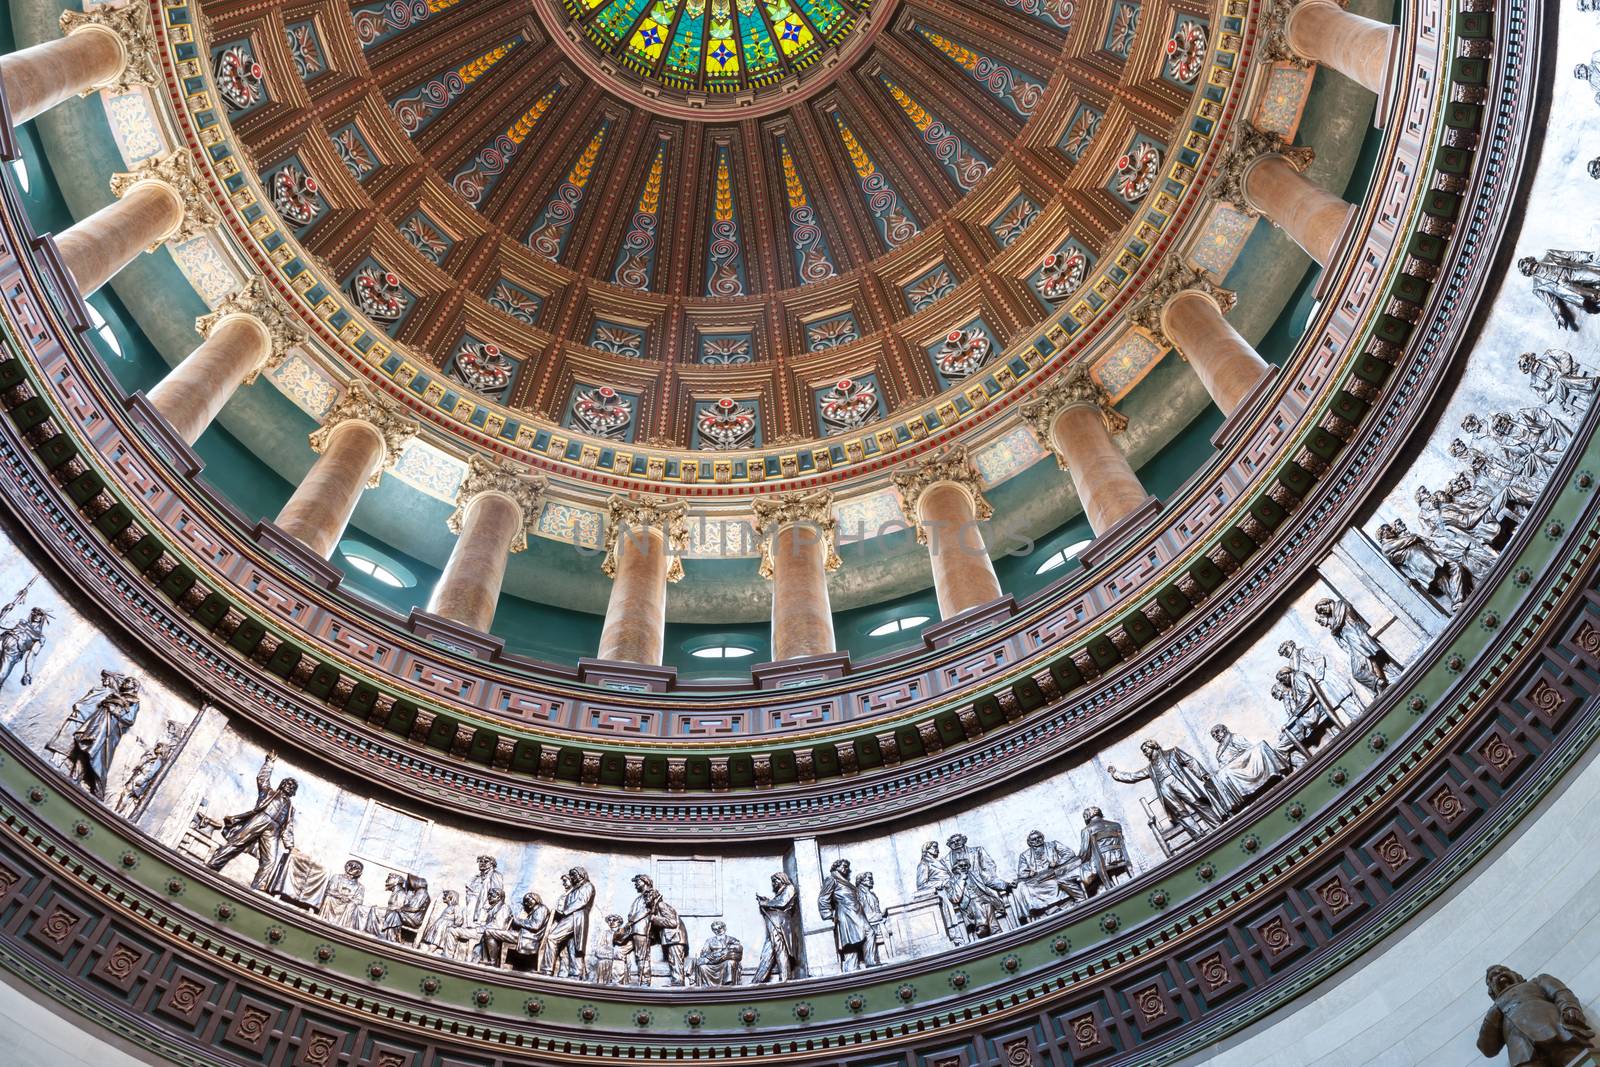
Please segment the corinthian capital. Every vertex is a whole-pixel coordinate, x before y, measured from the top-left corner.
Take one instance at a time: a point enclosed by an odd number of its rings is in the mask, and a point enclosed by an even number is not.
[[[467,510],[473,501],[484,494],[493,493],[510,499],[519,509],[522,523],[509,548],[513,554],[527,548],[527,535],[538,522],[541,498],[548,484],[545,478],[530,473],[510,463],[497,463],[479,455],[473,455],[469,460],[469,470],[456,495],[456,507],[446,521],[451,532],[460,534]]]
[[[406,442],[419,431],[417,422],[406,419],[393,409],[380,401],[359,384],[352,382],[345,393],[328,413],[321,427],[309,435],[310,446],[319,454],[325,451],[336,427],[348,421],[361,421],[376,430],[383,437],[385,454],[383,460],[368,482],[368,488],[376,488],[380,482],[382,471],[393,466]]]
[[[1210,299],[1224,315],[1236,305],[1237,297],[1235,293],[1216,284],[1207,272],[1191,266],[1178,256],[1167,262],[1144,290],[1142,298],[1129,313],[1129,321],[1170,345],[1162,320],[1164,310],[1173,298],[1185,291],[1194,291]]]
[[[1311,147],[1290,145],[1279,133],[1258,130],[1247,122],[1240,124],[1239,131],[1230,149],[1220,162],[1212,188],[1212,196],[1229,204],[1236,210],[1253,218],[1261,214],[1250,202],[1246,193],[1246,183],[1250,169],[1259,160],[1268,155],[1279,155],[1298,172],[1303,172],[1315,157]]]
[[[1312,66],[1311,61],[1295,53],[1289,43],[1288,29],[1291,16],[1301,0],[1271,0],[1264,9],[1261,16],[1264,59],[1275,62],[1287,62],[1303,69]]]
[[[951,484],[962,490],[972,502],[975,518],[981,522],[993,516],[993,508],[983,495],[981,475],[971,460],[966,445],[955,444],[913,466],[902,468],[894,472],[892,480],[901,498],[901,508],[919,543],[927,544],[927,531],[920,521],[919,506],[922,493],[939,484]]]
[[[1040,443],[1050,450],[1062,470],[1070,469],[1066,459],[1056,446],[1052,429],[1054,421],[1062,411],[1075,407],[1092,407],[1098,410],[1109,432],[1114,436],[1126,431],[1127,418],[1113,407],[1108,393],[1092,376],[1087,365],[1079,363],[1051,378],[1021,407],[1021,416]]]
[[[760,576],[770,579],[774,574],[771,547],[772,536],[785,527],[803,524],[817,529],[825,548],[825,566],[828,571],[836,570],[842,563],[837,553],[837,522],[832,513],[832,494],[824,489],[811,492],[800,491],[759,497],[753,501],[756,533],[761,539],[761,555]]]
[[[149,158],[138,163],[133,171],[116,173],[110,178],[110,189],[119,199],[141,185],[158,184],[165,186],[178,197],[182,208],[182,218],[175,230],[163,236],[162,241],[183,241],[191,239],[219,221],[219,215],[196,168],[191,154],[185,149],[178,149],[165,155]]]
[[[100,6],[87,11],[69,10],[61,12],[59,23],[62,32],[67,35],[83,32],[105,33],[115,39],[121,52],[122,64],[116,77],[108,83],[91,87],[86,93],[104,90],[122,94],[140,85],[159,85],[160,78],[156,65],[156,41],[144,3],[139,0],[131,0],[118,6]]]
[[[621,539],[632,531],[661,530],[672,559],[667,576],[668,582],[678,582],[685,573],[679,556],[689,548],[689,530],[687,521],[688,503],[683,500],[674,501],[659,497],[643,496],[613,496],[609,502],[604,546],[605,554],[601,569],[609,577],[615,578]]]
[[[263,363],[252,369],[242,384],[252,384],[263,369],[274,369],[283,362],[288,350],[306,339],[306,334],[295,318],[273,292],[263,276],[255,275],[242,287],[229,294],[211,312],[196,319],[195,325],[198,332],[207,337],[226,318],[241,315],[253,318],[265,328],[269,339],[269,352]]]

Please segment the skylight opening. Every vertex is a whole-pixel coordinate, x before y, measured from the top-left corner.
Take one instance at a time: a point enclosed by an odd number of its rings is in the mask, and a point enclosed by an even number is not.
[[[917,628],[929,621],[929,616],[923,615],[908,615],[889,620],[869,630],[868,637],[882,637]]]
[[[1047,556],[1035,569],[1035,575],[1042,575],[1058,569],[1075,559],[1092,543],[1092,539],[1085,539],[1073,543]]]

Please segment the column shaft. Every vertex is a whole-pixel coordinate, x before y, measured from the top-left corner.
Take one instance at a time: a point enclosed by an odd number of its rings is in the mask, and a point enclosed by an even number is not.
[[[644,529],[626,529],[619,534],[616,569],[597,653],[600,659],[658,665],[662,663],[668,577],[672,561],[662,529],[651,527]]]
[[[1307,179],[1279,154],[1267,154],[1251,165],[1245,181],[1245,191],[1250,203],[1286,232],[1322,266],[1327,267],[1355,207]]]
[[[1116,445],[1097,406],[1081,404],[1065,408],[1056,415],[1051,425],[1051,439],[1056,449],[1066,460],[1074,485],[1093,531],[1098,535],[1132,513],[1146,500],[1148,495],[1124,454]]]
[[[138,183],[125,196],[77,222],[56,238],[63,260],[84,297],[93,293],[142,252],[163,240],[182,224],[184,212],[182,201],[176,191],[161,182],[152,181]]]
[[[265,327],[252,316],[236,315],[224,319],[212,328],[206,340],[175,367],[149,392],[149,400],[187,442],[193,444],[209,425],[246,376],[266,359],[271,350],[271,340]]]
[[[513,540],[523,528],[522,508],[514,501],[500,492],[483,492],[469,502],[461,521],[461,529],[448,562],[432,593],[427,611],[482,632],[488,632],[493,621]]]
[[[108,30],[87,27],[80,31],[0,57],[0,73],[13,123],[20,125],[67,99],[99,85],[110,83],[122,71],[124,63],[123,49],[117,37]]]
[[[835,652],[835,639],[827,582],[828,543],[825,535],[815,527],[807,524],[789,524],[774,531],[770,549],[773,573],[772,654],[775,661]]]
[[[326,447],[276,518],[276,524],[324,558],[330,557],[344,531],[364,489],[383,461],[386,453],[384,436],[370,424],[357,419],[350,419],[336,425],[329,435]]]
[[[1347,11],[1330,0],[1305,0],[1294,9],[1288,20],[1287,31],[1289,46],[1296,54],[1333,68],[1374,93],[1381,94],[1384,88],[1397,27],[1391,24],[1381,23]]]
[[[1196,290],[1183,290],[1162,309],[1161,322],[1164,332],[1187,359],[1216,405],[1224,415],[1229,415],[1269,370],[1268,365],[1248,342],[1235,330],[1212,300]]]
[[[962,488],[948,481],[932,485],[921,494],[917,513],[926,531],[937,599],[942,618],[949,618],[971,608],[990,602],[1002,596],[999,583],[977,522],[972,500]]]

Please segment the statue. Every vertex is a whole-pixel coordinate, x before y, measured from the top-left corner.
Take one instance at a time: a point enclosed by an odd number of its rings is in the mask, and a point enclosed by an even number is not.
[[[1077,854],[1058,841],[1047,841],[1041,831],[1033,829],[1026,838],[1028,848],[1018,856],[1013,894],[1024,917],[1031,920],[1058,908],[1071,906],[1086,899],[1088,894],[1079,869],[1080,860]]]
[[[1526,351],[1518,356],[1518,368],[1521,373],[1528,375],[1530,387],[1544,404],[1557,406],[1569,416],[1581,416],[1592,403],[1600,384],[1600,379],[1579,366],[1570,352],[1557,349],[1548,349],[1541,355]]]
[[[345,863],[341,874],[334,875],[329,879],[317,912],[323,920],[340,927],[352,927],[356,925],[356,916],[363,908],[365,891],[360,881],[365,866],[359,861],[352,859]]]
[[[1594,94],[1596,101],[1600,103],[1600,51],[1596,51],[1591,57],[1588,63],[1579,62],[1575,65],[1574,76],[1577,80],[1585,82]]]
[[[1314,613],[1318,624],[1324,627],[1349,656],[1351,673],[1356,682],[1377,694],[1389,686],[1388,670],[1399,666],[1371,635],[1370,629],[1364,619],[1343,599],[1335,597],[1319,600],[1314,606]]]
[[[627,919],[627,926],[637,960],[641,984],[648,987],[652,980],[650,950],[652,944],[659,944],[668,969],[671,985],[681,987],[686,985],[686,972],[688,937],[686,929],[676,910],[665,901],[649,876],[640,874],[633,877],[633,884],[638,894]]]
[[[268,752],[256,777],[257,803],[251,810],[224,818],[221,825],[225,844],[219,847],[207,863],[211,870],[221,871],[236,857],[248,853],[256,858],[258,867],[250,885],[257,890],[267,891],[280,860],[292,847],[293,798],[299,788],[294,777],[286,777],[275,788],[270,783],[277,754]]]
[[[182,742],[176,722],[167,721],[164,736],[144,752],[131,770],[115,805],[117,813],[129,818],[137,812]]]
[[[492,856],[482,855],[476,859],[478,874],[466,885],[466,920],[473,924],[481,923],[488,890],[498,890],[504,900],[504,886],[503,877],[497,868],[497,860]]]
[[[711,925],[712,935],[705,943],[693,962],[692,975],[695,985],[703,987],[730,986],[740,984],[743,947],[738,939],[726,933],[726,922],[714,921]]]
[[[481,953],[485,962],[491,966],[500,967],[506,946],[526,960],[526,968],[531,969],[538,961],[550,919],[550,909],[544,905],[538,893],[530,891],[521,899],[522,915],[508,918],[504,925],[486,929],[482,936]]]
[[[832,922],[841,970],[847,972],[878,965],[875,936],[866,916],[857,886],[851,877],[851,863],[844,858],[833,862],[818,897],[818,910],[821,918]]]
[[[1567,1067],[1581,1055],[1593,1049],[1595,1036],[1576,995],[1557,979],[1541,973],[1529,981],[1507,967],[1495,964],[1486,970],[1486,986],[1494,1005],[1485,1015],[1480,1026],[1477,1047],[1484,1056],[1491,1057],[1505,1049],[1509,1067]]]
[[[620,915],[610,913],[604,920],[607,930],[601,937],[601,943],[595,952],[592,973],[595,982],[602,985],[629,985],[629,971],[636,968],[637,958],[634,954],[631,936]],[[644,985],[643,975],[638,975],[639,984]]]
[[[1078,857],[1083,864],[1092,866],[1096,883],[1089,892],[1094,893],[1110,887],[1118,876],[1132,876],[1133,871],[1126,847],[1124,831],[1120,823],[1105,818],[1100,807],[1090,806],[1083,811],[1084,828],[1081,833]]]
[[[916,887],[918,895],[925,896],[931,895],[939,900],[941,913],[945,927],[952,941],[958,946],[965,944],[965,927],[958,919],[953,898],[952,875],[948,865],[940,856],[940,847],[937,841],[928,841],[923,847],[916,874]]]
[[[22,666],[21,685],[26,686],[32,683],[32,667],[44,644],[44,627],[52,618],[43,608],[33,607],[29,612],[25,620],[0,629],[0,689],[4,686],[18,664]],[[11,611],[20,606],[38,576],[34,575],[10,602],[0,609],[0,624]]]
[[[798,903],[796,890],[788,876],[781,872],[771,875],[772,896],[756,895],[765,926],[765,936],[753,981],[759,986],[774,978],[780,983],[789,981],[795,972],[799,956]]]
[[[1157,799],[1173,822],[1182,827],[1197,841],[1208,830],[1221,825],[1226,816],[1226,808],[1211,777],[1193,756],[1179,748],[1166,749],[1152,738],[1141,743],[1141,752],[1147,760],[1147,766],[1135,772],[1122,772],[1108,764],[1107,771],[1114,780],[1128,785],[1149,779],[1154,786]]]
[[[1404,520],[1397,518],[1391,522],[1380,524],[1377,533],[1377,545],[1391,564],[1418,592],[1440,603],[1450,611],[1456,610],[1465,598],[1467,590],[1466,574],[1458,563],[1446,557],[1431,541],[1410,530]]]
[[[386,906],[368,910],[364,927],[365,932],[386,941],[399,942],[407,940],[406,933],[410,932],[413,936],[419,931],[431,901],[425,878],[415,874],[390,873],[385,879],[385,888],[390,895]]]
[[[1517,261],[1518,270],[1533,281],[1532,291],[1550,311],[1560,329],[1576,331],[1578,326],[1573,308],[1592,315],[1600,310],[1600,257],[1595,252],[1550,250],[1541,257],[1526,256]]]
[[[457,931],[458,936],[471,944],[470,958],[472,962],[487,962],[490,957],[490,935],[502,932],[509,929],[512,917],[509,908],[505,902],[503,890],[496,888],[486,890],[481,904],[480,919],[475,922],[469,918],[468,923]],[[494,948],[496,962],[498,962],[498,944]]]
[[[432,955],[459,960],[464,954],[464,946],[456,931],[464,924],[459,894],[454,890],[444,890],[441,895],[442,905],[422,932],[418,940],[419,949]]]
[[[1000,931],[1005,905],[1001,895],[973,868],[969,858],[963,857],[953,861],[951,865],[952,880],[951,885],[952,901],[969,939],[983,938]]]
[[[51,746],[60,751],[63,743],[69,777],[86,788],[98,799],[105,800],[106,784],[115,752],[125,732],[133,727],[140,709],[138,679],[107,670],[101,672],[101,683],[72,705],[70,713]]]
[[[862,872],[856,879],[858,895],[861,901],[864,915],[872,932],[873,944],[879,947],[877,955],[881,961],[883,955],[881,948],[884,938],[882,929],[887,921],[887,916],[875,891],[875,880],[871,872]]]
[[[1209,733],[1217,745],[1215,757],[1218,769],[1214,777],[1218,790],[1232,811],[1236,811],[1274,779],[1289,773],[1291,764],[1266,741],[1252,743],[1233,733],[1226,725],[1216,724]]]
[[[565,890],[554,906],[552,920],[540,955],[539,972],[545,974],[556,974],[558,956],[567,974],[579,980],[587,980],[588,972],[585,950],[588,942],[589,915],[594,903],[595,889],[584,867],[573,867],[564,878]]]

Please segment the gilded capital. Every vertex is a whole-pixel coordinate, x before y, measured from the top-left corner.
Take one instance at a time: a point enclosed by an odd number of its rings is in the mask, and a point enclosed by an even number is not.
[[[446,520],[451,533],[461,533],[467,510],[478,497],[490,493],[509,498],[519,509],[523,521],[509,548],[511,553],[521,552],[527,548],[527,536],[539,519],[541,497],[547,487],[547,480],[511,463],[497,463],[478,454],[469,458],[469,470],[456,495],[456,508]]]
[[[680,555],[689,548],[689,530],[687,521],[688,503],[683,500],[673,501],[666,498],[649,496],[613,496],[609,502],[604,544],[605,554],[601,569],[609,577],[616,577],[621,540],[632,531],[636,533],[657,529],[663,533],[667,550],[673,555],[667,576],[669,582],[679,582],[684,575]]]
[[[418,423],[405,418],[375,397],[359,384],[352,382],[342,397],[327,414],[321,427],[309,435],[310,446],[319,454],[325,451],[336,427],[348,421],[360,421],[370,426],[380,434],[384,442],[384,459],[368,482],[368,488],[376,488],[380,482],[382,471],[393,466],[406,442],[419,431]]]
[[[783,528],[793,525],[807,525],[817,530],[825,547],[825,566],[828,571],[836,570],[842,563],[837,553],[837,522],[832,513],[832,494],[824,489],[810,492],[801,491],[758,497],[753,502],[756,534],[761,538],[761,555],[760,576],[770,579],[774,574],[771,547],[772,537]]]
[[[86,11],[72,10],[63,11],[58,20],[64,35],[86,32],[107,33],[116,40],[122,56],[122,64],[116,77],[108,83],[91,87],[85,94],[103,90],[118,94],[125,93],[140,85],[157,86],[161,80],[156,65],[156,43],[145,5],[137,0],[131,0],[118,6],[100,6]]]
[[[165,186],[176,195],[181,204],[182,218],[175,229],[161,238],[161,242],[189,240],[217,223],[220,218],[190,153],[185,149],[178,149],[164,155],[149,158],[138,163],[133,171],[115,173],[110,180],[110,190],[121,199],[138,186],[155,183]]]
[[[262,275],[254,275],[242,287],[226,296],[211,312],[195,319],[196,330],[203,336],[209,337],[212,330],[226,318],[242,315],[255,319],[265,330],[269,338],[269,351],[263,363],[252,369],[241,384],[253,384],[263,369],[274,369],[282,363],[290,348],[305,341],[307,335],[293,315],[277,297]]]
[[[1093,407],[1098,409],[1109,433],[1114,436],[1126,431],[1128,419],[1113,407],[1108,393],[1093,377],[1087,365],[1079,363],[1051,378],[1021,408],[1020,414],[1038,440],[1052,452],[1062,470],[1070,469],[1066,459],[1057,447],[1052,430],[1055,419],[1062,411],[1075,407]]]
[[[1236,210],[1252,218],[1262,214],[1250,202],[1246,192],[1247,179],[1251,168],[1261,159],[1270,155],[1278,155],[1298,172],[1304,172],[1315,157],[1311,147],[1290,145],[1279,133],[1259,130],[1248,123],[1241,123],[1233,144],[1220,162],[1212,187],[1212,196],[1229,204]]]
[[[937,485],[948,484],[956,486],[968,496],[972,503],[975,518],[981,522],[992,517],[994,510],[983,494],[981,475],[971,460],[965,444],[955,444],[913,466],[904,467],[894,472],[892,480],[901,498],[901,508],[919,543],[927,544],[927,532],[920,520],[919,507],[922,494]]]
[[[1206,271],[1191,266],[1178,256],[1167,261],[1143,291],[1142,299],[1131,310],[1128,317],[1131,322],[1167,344],[1172,344],[1163,324],[1164,311],[1174,298],[1185,291],[1194,291],[1210,299],[1224,315],[1237,303],[1237,294],[1217,285]]]
[[[1264,58],[1273,62],[1287,62],[1303,69],[1313,66],[1310,60],[1294,52],[1289,40],[1289,24],[1294,10],[1307,0],[1271,0],[1264,9],[1261,18]]]

